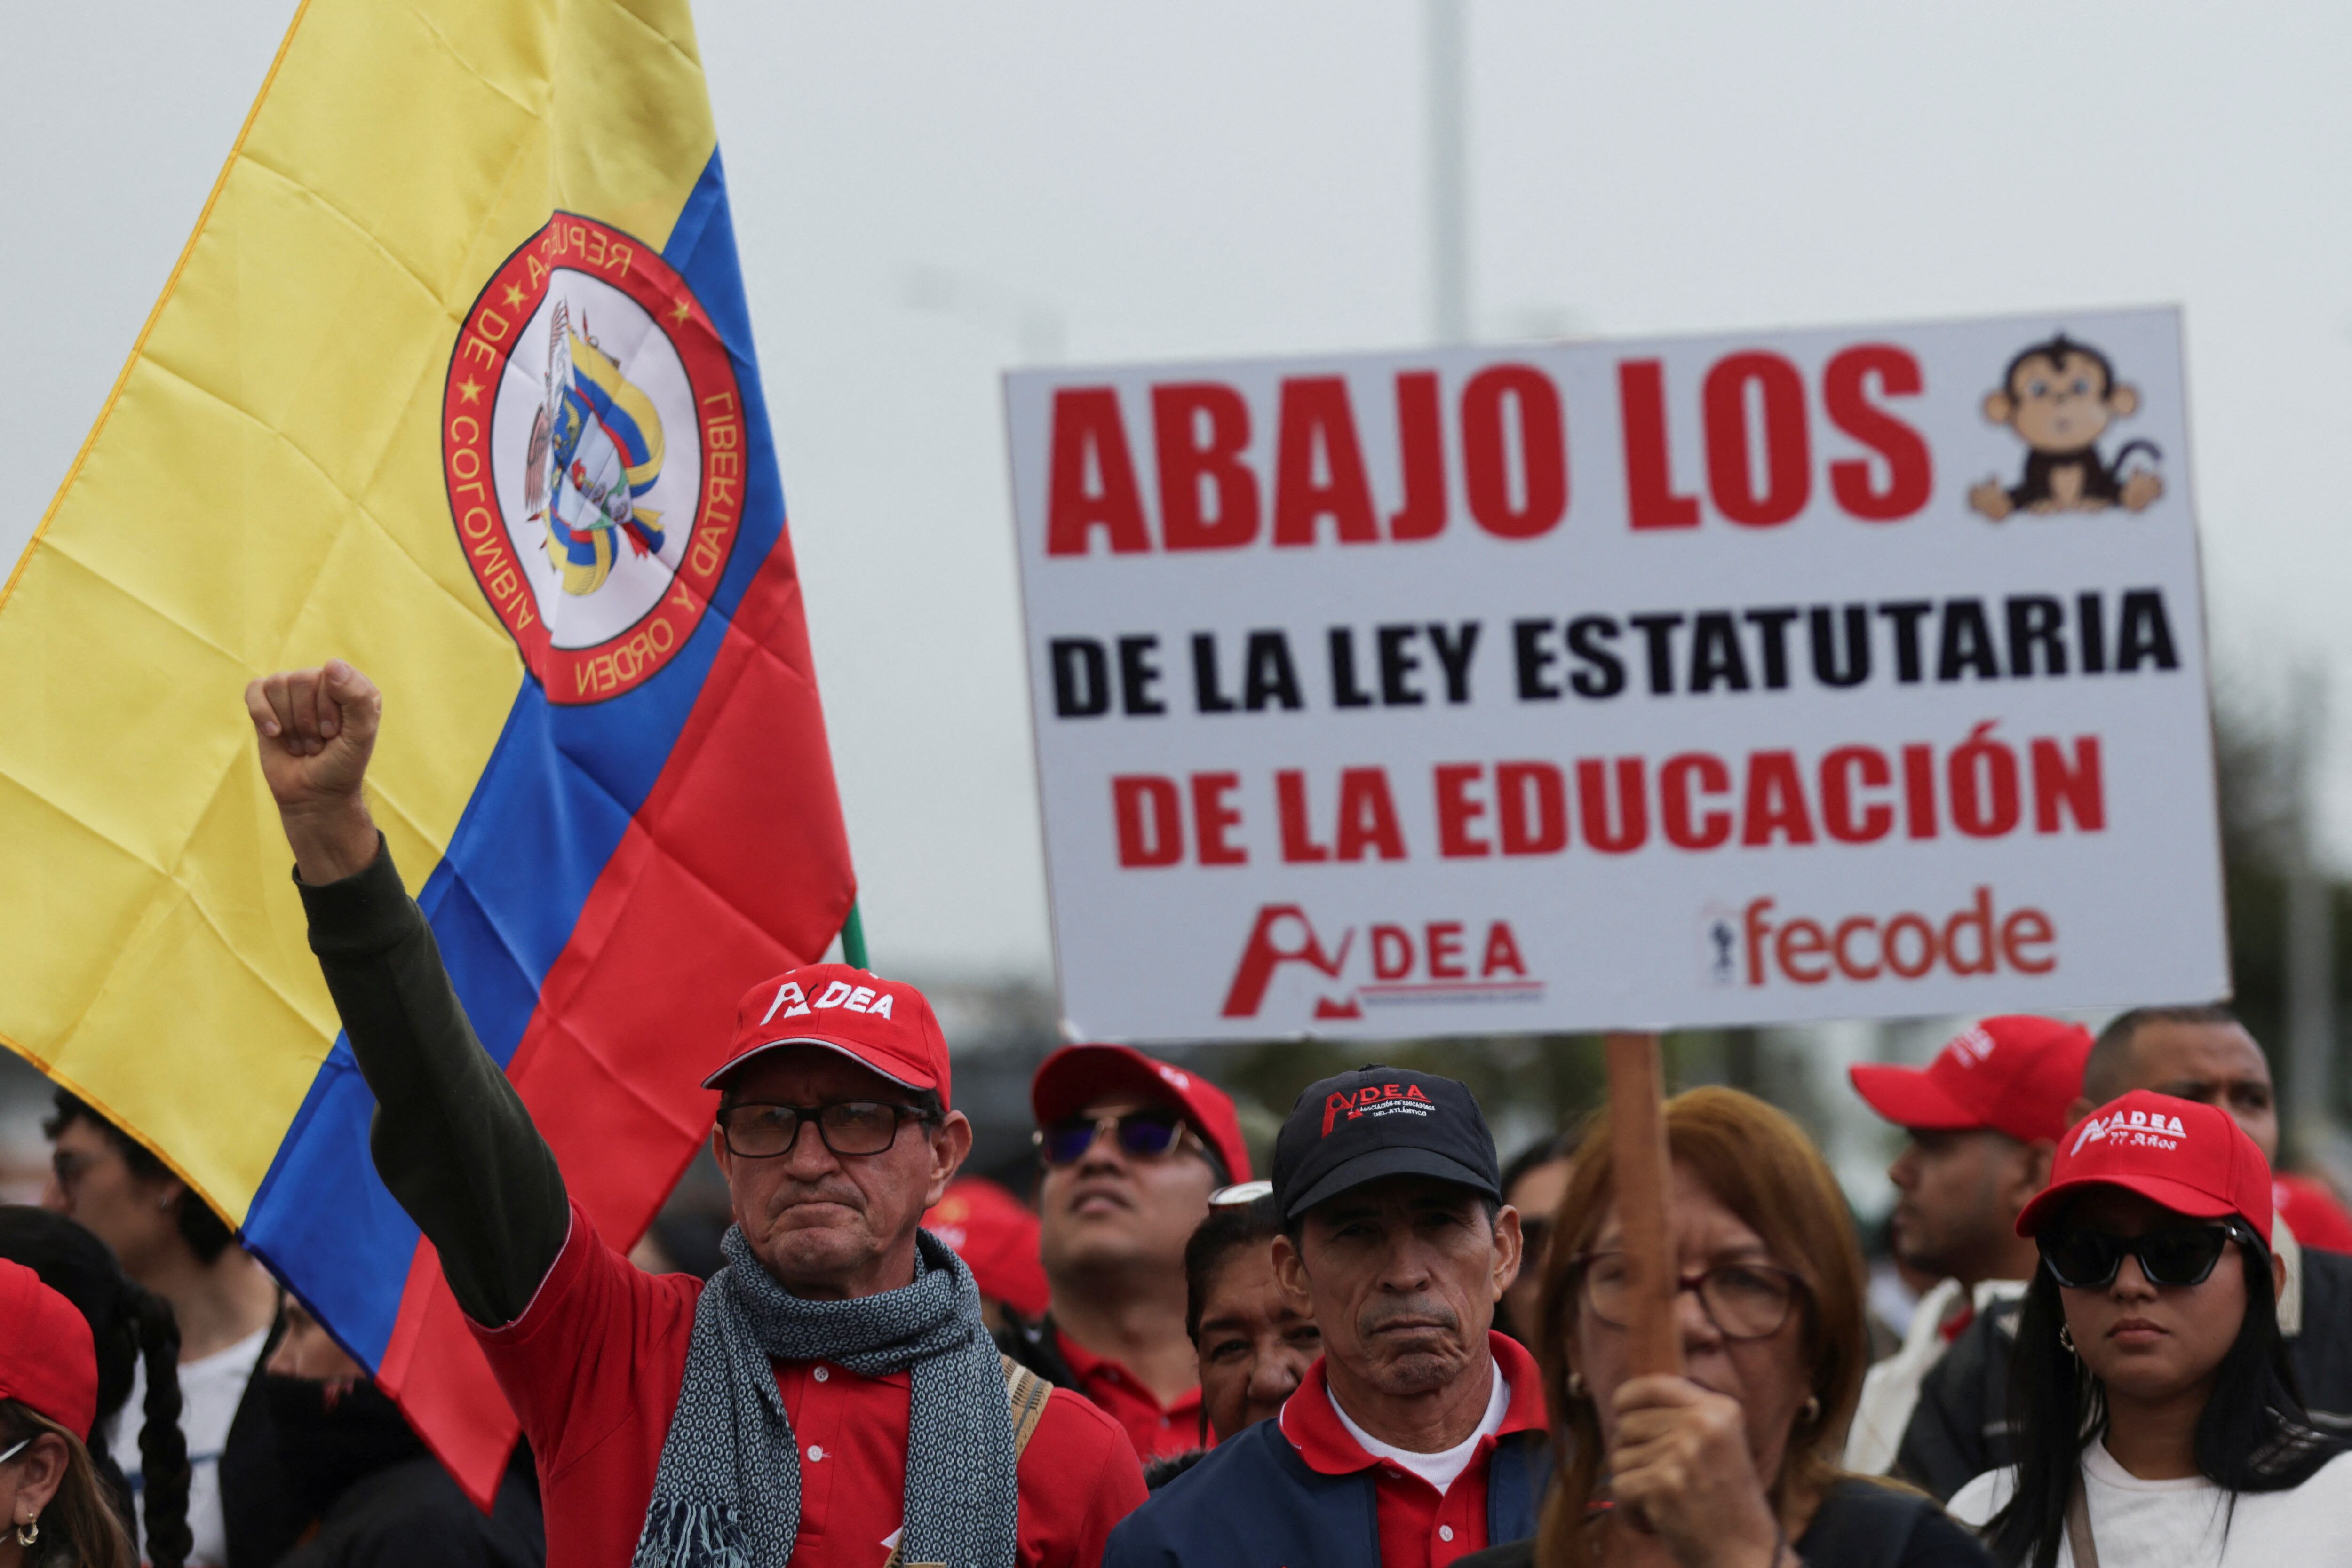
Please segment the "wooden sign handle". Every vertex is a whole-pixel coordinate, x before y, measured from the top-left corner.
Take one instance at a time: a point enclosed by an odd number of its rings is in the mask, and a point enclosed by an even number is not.
[[[1612,1032],[1605,1038],[1614,1184],[1633,1309],[1629,1330],[1632,1369],[1636,1375],[1682,1373],[1675,1250],[1670,1228],[1668,1156],[1664,1123],[1659,1036],[1649,1032]]]

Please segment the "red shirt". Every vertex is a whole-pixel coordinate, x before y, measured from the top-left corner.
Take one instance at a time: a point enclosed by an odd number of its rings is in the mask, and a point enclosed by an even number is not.
[[[500,1329],[473,1329],[538,1458],[551,1563],[565,1568],[626,1568],[639,1536],[684,1374],[700,1281],[688,1275],[647,1276],[604,1244],[576,1204],[566,1245],[521,1319]],[[868,1378],[835,1364],[777,1362],[774,1375],[801,1449],[802,1509],[792,1563],[800,1568],[883,1568],[901,1523],[912,1385],[905,1374]],[[1097,1564],[1111,1527],[1146,1499],[1139,1465],[1117,1425],[1082,1398],[1055,1390],[1018,1466],[1018,1557],[1024,1568]]]
[[[1055,1346],[1077,1379],[1079,1391],[1123,1427],[1140,1459],[1177,1455],[1214,1444],[1213,1435],[1204,1441],[1200,1389],[1197,1385],[1166,1406],[1120,1363],[1091,1354],[1055,1327]]]
[[[1331,1402],[1323,1360],[1318,1359],[1279,1414],[1280,1429],[1310,1469],[1325,1474],[1348,1474],[1376,1467],[1375,1495],[1381,1568],[1444,1568],[1457,1558],[1487,1546],[1487,1469],[1498,1436],[1523,1431],[1545,1432],[1549,1427],[1538,1364],[1519,1343],[1496,1332],[1489,1335],[1496,1372],[1507,1381],[1507,1403],[1500,1428],[1479,1440],[1471,1461],[1442,1496],[1428,1481],[1390,1460],[1375,1458],[1347,1431]]]

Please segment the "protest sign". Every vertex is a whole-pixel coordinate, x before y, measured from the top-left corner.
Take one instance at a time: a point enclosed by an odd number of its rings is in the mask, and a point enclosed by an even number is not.
[[[1007,384],[1012,465],[1057,959],[1069,1027],[1115,1038],[1391,1036],[1761,1021],[2212,998],[2229,989],[2178,315],[2145,310],[1966,322],[1015,374]]]

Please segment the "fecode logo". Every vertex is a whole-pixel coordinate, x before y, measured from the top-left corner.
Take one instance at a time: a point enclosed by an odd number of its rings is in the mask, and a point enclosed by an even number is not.
[[[1943,915],[1902,910],[1888,915],[1853,914],[1839,917],[1784,916],[1769,895],[1756,897],[1736,911],[1713,904],[1701,914],[1702,973],[1712,985],[1761,987],[1777,979],[1801,986],[1822,985],[1834,977],[1858,983],[1919,980],[1938,970],[1956,977],[1990,976],[2005,969],[2027,976],[2047,975],[2058,967],[2057,930],[2046,913],[2030,905],[2001,912],[1992,887],[1979,884],[1966,906]]]
[[[1508,921],[1444,919],[1412,924],[1384,922],[1358,926],[1340,928],[1336,943],[1327,943],[1300,904],[1262,905],[1251,927],[1221,1010],[1226,1018],[1255,1018],[1279,976],[1293,966],[1309,972],[1317,996],[1311,1015],[1318,1019],[1360,1019],[1366,1006],[1475,1001],[1535,1001],[1543,997],[1545,982],[1530,977],[1516,936]]]

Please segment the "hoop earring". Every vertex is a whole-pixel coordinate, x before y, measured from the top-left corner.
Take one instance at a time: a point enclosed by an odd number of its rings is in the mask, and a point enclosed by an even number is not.
[[[2058,1343],[2070,1355],[2078,1355],[2075,1343],[2071,1334],[2070,1325],[2062,1324],[2057,1335]]]
[[[1822,1409],[1821,1402],[1817,1396],[1809,1396],[1800,1410],[1800,1418],[1805,1425],[1810,1426],[1817,1422],[1821,1416]]]
[[[38,1523],[37,1516],[17,1525],[15,1531],[17,1542],[22,1546],[30,1547],[37,1542],[39,1536]]]
[[[1570,1371],[1566,1378],[1566,1390],[1572,1399],[1582,1401],[1587,1396],[1587,1387],[1585,1380],[1580,1373]]]

